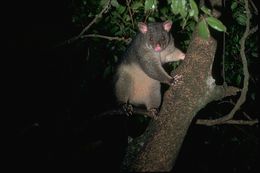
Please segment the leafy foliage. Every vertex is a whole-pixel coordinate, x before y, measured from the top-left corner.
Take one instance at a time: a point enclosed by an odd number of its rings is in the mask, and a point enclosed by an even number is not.
[[[209,30],[208,29],[208,25],[212,27],[214,29],[221,32],[226,32],[226,28],[222,22],[214,17],[213,18],[212,12],[211,10],[204,6],[202,6],[201,9],[204,13],[204,17],[203,18],[199,23],[199,34],[202,38],[206,39],[209,38],[210,34]]]
[[[238,86],[242,86],[243,77],[243,73],[241,60],[240,55],[240,45],[239,43],[245,29],[246,17],[244,6],[243,7],[244,3],[243,1],[238,1],[232,0],[230,8],[232,12],[232,19],[233,19],[231,23],[229,23],[229,31],[227,35],[226,36],[226,41],[225,62],[225,66],[224,66],[226,74],[226,82],[229,84],[234,84]],[[257,46],[258,42],[258,37],[250,36],[246,42],[246,49],[245,51],[247,58],[249,69],[255,63],[259,62],[258,57],[258,50]],[[251,74],[251,79],[250,77],[251,82],[255,83],[254,81],[256,80],[254,74]]]
[[[180,46],[181,49],[186,50],[193,30],[197,22],[199,22],[199,33],[202,38],[207,39],[210,35],[210,31],[209,27],[214,30],[227,33],[226,40],[226,49],[225,54],[226,60],[225,65],[226,77],[227,83],[234,84],[241,86],[241,82],[243,81],[243,73],[239,55],[240,48],[239,41],[243,32],[246,19],[246,15],[244,11],[244,2],[241,0],[232,0],[229,7],[231,9],[233,21],[227,27],[219,20],[212,16],[212,10],[204,6],[199,8],[195,0],[169,0],[165,1],[151,0],[128,0],[124,1],[114,0],[103,0],[99,1],[89,0],[78,0],[72,2],[72,7],[74,10],[72,21],[81,29],[88,24],[101,12],[105,5],[109,2],[109,9],[99,18],[95,22],[85,34],[98,34],[106,36],[122,38],[121,41],[115,40],[111,41],[107,40],[100,40],[104,38],[86,38],[82,41],[88,40],[88,63],[98,63],[103,62],[103,66],[95,70],[98,73],[102,72],[102,77],[110,79],[115,71],[115,66],[124,52],[130,39],[134,37],[136,33],[137,24],[139,21],[148,22],[172,20],[174,24],[172,30],[173,34],[177,41],[177,46]],[[250,64],[258,57],[257,46],[257,38],[250,38],[252,41],[247,42],[247,47],[249,51],[246,52],[249,58],[248,60]],[[171,68],[175,68],[179,63],[172,63]],[[97,51],[102,49],[105,51]],[[89,60],[94,57],[96,59]]]
[[[109,8],[89,29],[85,34],[98,34],[106,36],[123,38],[123,40],[112,40],[112,41],[97,37],[83,38],[79,44],[85,46],[86,54],[86,59],[82,60],[82,67],[84,75],[82,81],[82,87],[88,87],[86,80],[92,81],[98,77],[106,80],[110,80],[115,72],[115,66],[120,60],[120,58],[126,49],[129,39],[135,36],[137,29],[137,22],[141,21],[148,22],[172,20],[173,24],[172,34],[173,34],[178,45],[182,50],[186,50],[190,42],[191,35],[198,21],[199,33],[202,38],[207,39],[213,30],[219,32],[224,32],[226,36],[225,49],[224,55],[225,59],[224,67],[225,71],[225,78],[228,85],[233,85],[242,86],[243,78],[243,73],[240,55],[240,47],[239,42],[245,29],[246,15],[244,11],[244,4],[242,0],[230,0],[231,3],[224,8],[231,13],[232,20],[228,21],[222,20],[223,24],[219,19],[214,18],[212,14],[212,10],[204,6],[198,8],[197,1],[193,0],[169,0],[165,1],[153,0],[128,0],[124,1],[118,0],[111,0]],[[109,0],[94,1],[96,0],[73,0],[72,7],[74,12],[72,20],[78,28],[79,32],[93,20],[104,8]],[[250,67],[259,65],[258,48],[258,37],[252,36],[246,41],[246,55]],[[257,75],[252,71],[250,78],[250,83],[256,84],[253,82],[259,80]],[[254,89],[249,92],[251,101],[255,101],[256,90]],[[178,62],[169,66],[174,69],[178,66]],[[138,123],[143,121],[143,117],[139,117]],[[215,57],[221,59],[219,55]],[[87,88],[82,88],[83,92]],[[232,139],[237,143],[237,139]],[[214,111],[217,109],[214,105]],[[221,45],[221,41],[217,44]],[[224,110],[221,105],[221,110]],[[86,79],[90,77],[92,79]],[[218,128],[216,131],[220,131]]]
[[[172,33],[183,39],[176,39],[181,42],[178,44],[184,50],[187,48],[191,35],[197,21],[199,21],[199,15],[205,13],[207,16],[201,20],[200,29],[200,33],[203,38],[209,37],[210,31],[209,33],[208,25],[219,31],[226,31],[225,26],[218,20],[211,15],[211,11],[205,7],[201,8],[201,12],[195,0],[169,0],[165,1],[151,0],[129,0],[125,1],[111,0],[94,1],[90,0],[78,0],[73,2],[72,7],[74,10],[74,14],[71,20],[80,28],[86,26],[98,15],[107,4],[109,1],[109,7],[102,17],[95,21],[95,26],[91,26],[91,27],[86,34],[100,34],[105,36],[122,38],[125,42],[118,41],[108,42],[105,46],[108,50],[109,54],[106,55],[106,67],[103,68],[104,77],[110,77],[114,72],[114,66],[118,61],[126,48],[129,39],[133,38],[136,33],[137,24],[139,21],[150,22],[172,20],[174,24]],[[104,43],[100,38],[94,38],[90,38],[97,44],[101,42]],[[102,55],[96,52],[95,57],[103,57]],[[171,66],[175,67],[176,65]]]
[[[235,19],[237,23],[243,26],[247,25],[246,24],[246,14],[244,8],[244,2],[240,0],[238,1],[233,0],[231,5],[232,15],[234,19]]]

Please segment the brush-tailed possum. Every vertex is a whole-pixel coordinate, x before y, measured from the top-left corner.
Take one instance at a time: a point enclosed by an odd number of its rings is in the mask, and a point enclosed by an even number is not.
[[[185,58],[185,54],[181,51],[175,47],[173,38],[170,32],[172,25],[172,21],[166,21],[162,23],[151,23],[147,24],[140,22],[138,24],[139,32],[126,51],[123,57],[122,61],[118,67],[116,75],[115,92],[118,102],[123,105],[145,105],[148,111],[153,112],[153,115],[158,113],[157,111],[161,103],[161,99],[160,82],[172,85],[176,79],[167,74],[167,73],[163,68],[163,64],[168,62],[182,60]]]

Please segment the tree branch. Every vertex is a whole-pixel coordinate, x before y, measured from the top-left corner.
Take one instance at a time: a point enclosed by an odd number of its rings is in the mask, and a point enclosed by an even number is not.
[[[226,95],[220,92],[224,89],[214,92],[216,86],[211,75],[211,69],[217,45],[215,40],[212,37],[207,40],[201,39],[198,35],[198,29],[193,33],[193,37],[189,46],[184,60],[172,74],[170,75],[175,76],[175,74],[182,75],[182,82],[179,84],[171,87],[164,93],[163,101],[158,118],[151,120],[145,132],[140,137],[136,138],[129,144],[125,158],[122,164],[121,171],[149,172],[160,171],[170,171],[172,168],[177,157],[183,141],[190,124],[197,113],[201,109],[209,102],[217,98],[217,97],[211,95],[218,95],[219,98]]]
[[[229,124],[244,125],[249,125],[251,126],[258,123],[260,122],[256,119],[254,120],[236,120],[232,119],[225,121],[223,121],[219,119],[216,121],[217,120],[203,119],[198,119],[196,122],[196,124],[201,125],[211,126],[214,125]]]

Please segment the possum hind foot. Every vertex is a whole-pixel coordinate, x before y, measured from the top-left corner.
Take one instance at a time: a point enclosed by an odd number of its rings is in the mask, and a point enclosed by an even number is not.
[[[133,115],[133,106],[131,104],[125,103],[121,105],[121,107],[123,111],[125,114],[125,115],[129,116]]]

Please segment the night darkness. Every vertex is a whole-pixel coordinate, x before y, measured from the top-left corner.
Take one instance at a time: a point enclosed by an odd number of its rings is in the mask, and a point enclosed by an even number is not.
[[[120,162],[123,156],[127,142],[127,135],[134,137],[140,135],[145,129],[147,122],[138,123],[134,120],[129,120],[121,116],[108,117],[98,120],[93,120],[92,117],[104,111],[116,107],[111,78],[104,80],[101,74],[90,74],[92,70],[84,69],[82,64],[87,52],[84,45],[76,44],[58,46],[58,44],[74,36],[81,31],[72,23],[72,10],[69,6],[70,1],[36,1],[24,3],[7,4],[6,8],[10,8],[13,12],[7,13],[8,52],[11,68],[7,70],[12,74],[8,78],[11,84],[10,88],[12,97],[9,101],[11,105],[11,123],[7,125],[14,132],[10,158],[11,164],[18,164],[26,169],[34,168],[38,170],[47,169],[52,165],[59,169],[65,169],[73,167],[85,171],[118,171]],[[186,137],[175,167],[177,173],[190,171],[209,172],[259,172],[258,159],[259,145],[258,136],[259,125],[249,126],[222,125],[214,127],[200,126],[192,124]],[[80,86],[83,75],[93,76],[87,81],[87,90],[83,92]],[[201,115],[207,115],[207,111],[214,110],[215,106],[207,105],[208,110],[199,111]],[[259,112],[256,105],[252,105],[250,112]],[[88,46],[92,43],[87,41]]]

